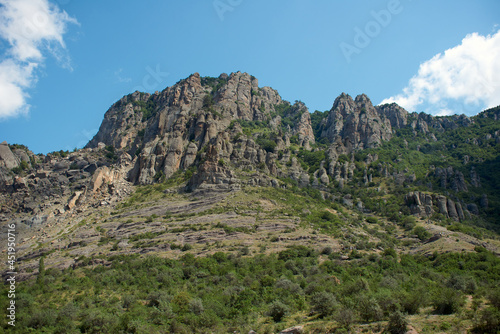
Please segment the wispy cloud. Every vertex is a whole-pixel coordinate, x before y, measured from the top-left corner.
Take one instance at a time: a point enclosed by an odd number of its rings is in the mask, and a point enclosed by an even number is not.
[[[421,64],[418,73],[409,82],[407,86],[403,89],[403,93],[383,100],[381,104],[395,102],[410,111],[416,111],[417,107],[427,106],[429,112],[434,114],[467,113],[471,106],[487,108],[500,105],[500,83],[497,76],[500,71],[500,30],[494,34],[485,36],[474,33],[468,35],[463,39],[461,44],[445,51],[443,54],[438,54],[431,59]]]
[[[55,57],[64,68],[71,68],[63,37],[69,23],[78,24],[76,20],[47,0],[0,0],[0,37],[7,42],[6,52],[0,57],[0,119],[3,119],[20,115],[26,115],[29,111],[30,106],[27,101],[29,97],[27,89],[33,86],[37,81],[35,70],[43,65],[45,52]]]

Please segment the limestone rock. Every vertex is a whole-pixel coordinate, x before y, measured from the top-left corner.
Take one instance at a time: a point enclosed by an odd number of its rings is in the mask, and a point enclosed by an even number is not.
[[[432,205],[433,207],[432,195],[421,192],[415,191],[417,192],[411,192],[405,195],[405,201],[406,205],[410,208],[411,213],[420,216],[424,216],[428,217],[432,215],[433,211]]]
[[[279,334],[300,334],[304,333],[304,331],[303,326],[296,326],[282,330]]]
[[[0,143],[0,166],[5,167],[9,169],[15,168],[15,167],[19,166],[20,162],[19,158],[15,156],[11,150],[10,149],[8,144],[4,141],[5,142]]]
[[[96,170],[90,182],[90,188],[93,194],[99,191],[106,191],[104,187],[114,182],[117,178],[117,173],[109,168],[104,166]]]
[[[67,205],[67,209],[70,210],[71,210],[76,206],[78,202],[81,198],[83,193],[85,192],[81,191],[77,191],[70,200]]]
[[[437,196],[436,197],[437,205],[439,212],[440,213],[444,215],[446,217],[448,217],[447,200],[447,199],[445,196],[439,195]]]
[[[447,201],[447,206],[448,216],[453,219],[455,220],[459,220],[459,216],[456,209],[455,204],[452,200],[448,198]]]

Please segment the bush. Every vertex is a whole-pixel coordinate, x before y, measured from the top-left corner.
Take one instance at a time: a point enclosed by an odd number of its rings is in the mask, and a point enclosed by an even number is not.
[[[411,289],[413,290],[408,292],[406,291],[402,292],[399,296],[400,302],[401,308],[402,306],[403,311],[411,315],[418,313],[420,308],[426,306],[427,302],[427,298],[428,296],[426,292],[421,289]]]
[[[122,299],[122,306],[123,308],[128,310],[136,301],[136,299],[134,296],[130,295],[124,295]],[[151,304],[151,299],[150,302]]]
[[[274,301],[269,307],[267,312],[266,314],[272,318],[275,322],[280,322],[289,312],[289,307],[281,302],[282,301]]]
[[[71,303],[66,304],[59,312],[57,319],[59,323],[59,321],[64,319],[69,320],[75,320],[78,314],[79,310],[77,306],[70,302]]]
[[[363,295],[357,299],[357,308],[359,312],[361,319],[367,322],[377,321],[381,320],[383,314],[382,310],[380,306],[375,298]]]
[[[324,291],[322,292],[318,292],[313,295],[311,299],[312,310],[317,313],[322,317],[328,316],[333,314],[338,304],[336,299],[334,295],[330,293]]]
[[[112,332],[112,329],[116,323],[115,317],[107,314],[101,313],[101,311],[93,310],[83,316],[82,322],[80,326],[81,332],[86,333],[97,333],[95,334],[104,333],[108,333]]]
[[[351,327],[355,320],[355,313],[352,309],[343,307],[341,307],[335,314],[334,318],[341,326],[342,327],[348,329]]]
[[[290,247],[286,250],[280,252],[277,259],[286,261],[286,260],[304,257],[314,257],[316,256],[316,252],[311,248],[306,247],[306,246],[299,245],[297,246],[292,246]]]
[[[498,309],[500,309],[500,288],[498,287],[492,291],[488,294],[488,299],[492,306]]]
[[[333,249],[330,247],[328,246],[326,247],[321,250],[321,254],[325,255],[329,255],[333,253]]]
[[[434,307],[434,311],[436,314],[447,315],[452,314],[458,312],[461,307],[463,306],[464,302],[462,294],[458,291],[454,290],[450,288],[446,288],[439,290],[435,295],[432,304]]]
[[[392,313],[389,319],[388,325],[386,329],[387,332],[393,334],[405,334],[407,331],[408,322],[406,318],[400,311],[395,311],[397,312]]]
[[[191,299],[189,302],[189,308],[190,312],[196,315],[199,315],[203,313],[204,311],[204,307],[201,299],[195,298],[196,299]]]
[[[422,226],[418,226],[414,228],[413,233],[417,235],[418,238],[422,241],[427,240],[431,236],[429,232],[423,227]]]
[[[416,221],[414,217],[412,216],[407,216],[403,218],[401,222],[401,225],[405,230],[410,231],[415,227],[416,223]]]
[[[34,312],[31,316],[31,317],[28,323],[28,327],[36,329],[40,329],[44,327],[49,327],[54,325],[56,321],[52,310],[45,309],[47,310],[42,310]]]
[[[160,305],[161,304],[167,302],[167,296],[164,292],[160,291],[153,291],[148,295],[147,300],[149,301],[148,306],[153,307],[159,307]]]
[[[446,281],[446,286],[455,290],[463,291],[464,292],[470,294],[474,293],[477,288],[477,285],[475,280],[471,277],[466,277],[456,274],[452,274],[450,278]]]
[[[492,308],[489,308],[482,311],[480,317],[476,321],[474,326],[471,333],[483,334],[481,333],[500,333],[500,310]]]

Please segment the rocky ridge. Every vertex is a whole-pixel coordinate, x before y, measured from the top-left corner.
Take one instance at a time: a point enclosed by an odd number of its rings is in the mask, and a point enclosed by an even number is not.
[[[422,113],[410,113],[395,104],[375,106],[365,94],[352,98],[344,93],[337,97],[331,109],[314,122],[305,104],[299,101],[292,104],[282,99],[276,90],[269,87],[259,87],[257,78],[245,73],[237,72],[215,78],[203,77],[196,73],[161,92],[152,94],[135,92],[120,99],[106,112],[98,132],[85,148],[74,152],[56,152],[36,155],[21,145],[0,144],[0,218],[4,223],[16,221],[27,229],[64,222],[67,218],[86,214],[94,209],[122,202],[133,192],[134,186],[160,183],[182,174],[187,179],[178,190],[201,196],[218,192],[237,191],[246,186],[298,187],[314,189],[323,197],[368,214],[372,212],[359,196],[345,192],[360,188],[372,188],[382,197],[388,190],[372,185],[389,183],[406,188],[425,186],[427,190],[408,190],[401,205],[414,215],[427,219],[436,213],[456,221],[464,221],[487,211],[491,205],[486,194],[464,196],[472,191],[479,193],[484,182],[478,171],[478,157],[463,155],[463,164],[469,166],[467,172],[445,165],[431,168],[423,178],[406,168],[395,167],[402,158],[396,158],[388,164],[376,153],[367,153],[360,161],[355,154],[379,148],[403,131],[432,143],[438,142],[437,136],[462,128],[471,127],[482,118],[498,120],[499,109],[487,111],[474,118],[463,116],[435,117]],[[480,137],[471,137],[466,140],[472,145],[499,145],[500,129]],[[427,185],[429,179],[435,180],[435,185]]]

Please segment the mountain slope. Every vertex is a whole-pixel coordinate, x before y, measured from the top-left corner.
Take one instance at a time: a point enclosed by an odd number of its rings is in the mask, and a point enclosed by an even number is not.
[[[73,270],[84,276],[101,277],[90,268],[96,267],[112,276],[113,267],[138,259],[131,267],[141,267],[151,260],[184,272],[175,280],[176,290],[186,283],[206,279],[208,273],[189,266],[204,266],[202,259],[193,260],[192,255],[233,267],[259,257],[282,269],[267,273],[270,282],[258,284],[275,289],[283,274],[303,289],[300,300],[283,299],[298,318],[311,305],[314,322],[318,316],[314,298],[315,292],[333,293],[345,309],[368,322],[386,318],[396,309],[405,309],[411,302],[367,316],[357,305],[382,305],[383,301],[368,298],[369,287],[352,301],[330,278],[346,270],[340,280],[350,283],[356,274],[354,267],[371,268],[362,274],[378,293],[389,293],[377,286],[382,276],[370,276],[370,270],[397,276],[398,298],[409,298],[409,278],[397,275],[406,265],[418,267],[419,272],[450,280],[451,271],[458,270],[463,279],[481,283],[484,289],[497,283],[495,276],[484,279],[489,267],[496,268],[500,246],[498,235],[499,210],[500,108],[487,110],[473,117],[459,116],[435,117],[422,113],[410,113],[395,104],[374,106],[365,94],[352,98],[342,92],[329,111],[310,113],[304,103],[284,101],[273,88],[258,86],[257,78],[245,73],[238,72],[213,78],[195,74],[162,91],[151,94],[135,92],[122,98],[109,108],[95,137],[81,150],[35,155],[22,145],[0,144],[0,217],[2,229],[15,222],[18,235],[19,280],[29,280],[32,276],[43,277],[40,260],[55,273],[70,275]],[[231,319],[263,321],[265,309],[277,296],[252,301],[259,305],[229,319],[224,313],[234,309],[228,300],[221,301],[228,309],[215,315],[202,328],[223,332],[229,323],[239,328]],[[185,319],[185,311],[175,309],[163,325],[172,332],[176,322],[185,332],[199,327]],[[426,278],[417,285],[437,292],[443,289],[442,283]],[[483,258],[488,264],[476,269],[473,280],[467,274],[476,258]],[[189,295],[208,303],[210,299],[189,288]],[[332,283],[325,290],[316,286],[315,279]],[[150,292],[141,290],[140,301],[147,305]],[[154,279],[155,290],[163,282],[164,275]],[[449,267],[437,270],[441,261],[449,262]],[[100,287],[113,299],[113,289]],[[86,317],[77,319],[83,332]],[[162,302],[172,305],[182,305],[167,299]],[[426,300],[421,302],[421,308],[432,305]],[[62,284],[63,280],[51,274],[52,279]],[[220,252],[225,252],[229,260],[222,260]],[[468,318],[461,326],[473,326]],[[464,257],[460,265],[453,256]],[[110,283],[123,297],[124,291]],[[164,263],[156,257],[172,259]],[[182,292],[171,290],[173,297]]]

